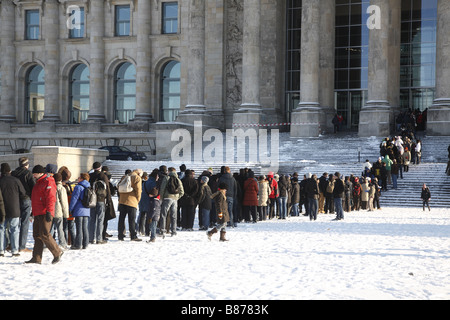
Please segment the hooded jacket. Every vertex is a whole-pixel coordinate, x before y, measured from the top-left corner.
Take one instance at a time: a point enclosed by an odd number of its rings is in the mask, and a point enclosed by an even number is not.
[[[184,190],[183,185],[176,172],[172,170],[169,174],[162,177],[162,181],[160,187],[160,198],[162,201],[167,198],[175,200],[179,200],[184,194]],[[180,186],[180,189],[178,194],[172,194],[168,192],[167,187],[168,181],[171,176],[175,177],[177,179]]]
[[[56,200],[56,185],[55,181],[53,177],[46,174],[44,174],[37,180],[35,185],[33,188],[31,196],[32,208],[32,212],[33,216],[45,215],[49,211],[53,217],[54,216]]]
[[[18,168],[14,170],[11,174],[13,176],[19,179],[21,182],[25,190],[27,196],[26,199],[30,199],[31,197],[32,190],[36,182],[32,174],[29,170],[24,167],[18,167]]]
[[[69,208],[69,212],[71,212],[73,217],[83,217],[90,216],[90,208],[88,208],[84,207],[81,201],[82,201],[84,194],[85,189],[90,187],[90,183],[86,180],[82,180],[81,182],[76,185],[73,191],[70,202]]]
[[[216,192],[210,197],[214,200],[215,205],[216,215],[218,224],[222,224],[226,223],[230,221],[230,219],[228,211],[228,205],[226,200],[226,196],[224,196],[222,192],[220,190]],[[222,218],[218,218],[220,213],[222,213]]]

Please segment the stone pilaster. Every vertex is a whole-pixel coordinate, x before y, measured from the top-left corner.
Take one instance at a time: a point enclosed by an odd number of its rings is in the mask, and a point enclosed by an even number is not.
[[[243,44],[242,77],[242,102],[238,111],[233,117],[233,123],[242,124],[257,124],[261,122],[262,110],[260,103],[260,95],[261,59],[260,55],[261,45],[261,0],[245,0],[243,4],[244,8]]]
[[[60,121],[59,90],[59,40],[59,2],[56,0],[46,0],[44,10],[42,17],[43,33],[43,37],[45,41],[45,106],[42,124],[38,124],[44,130],[48,129],[52,131],[51,127],[52,123]]]
[[[104,32],[105,27],[104,6],[104,0],[91,0],[90,3],[89,19],[90,43],[90,104],[89,109],[88,122],[105,122],[105,79],[104,75],[105,63],[105,55]]]
[[[178,116],[177,121],[184,123],[188,123],[192,125],[195,121],[203,121],[207,126],[210,119],[206,113],[205,100],[205,36],[206,0],[189,0],[189,21],[188,30],[189,34],[188,38],[187,83],[187,104],[184,109]]]
[[[393,31],[397,28],[400,28],[400,2],[387,0],[372,0],[370,5],[377,5],[380,9],[380,28],[371,28],[369,32],[369,56],[368,79],[368,100],[366,104],[362,109],[360,113],[359,136],[389,136],[394,124],[394,116],[395,102],[390,95],[391,90],[389,86],[392,80],[398,77],[398,73],[395,69],[400,67],[391,65],[389,53],[397,46],[400,46],[400,34]]]
[[[321,112],[319,100],[319,86],[320,64],[320,22],[321,18],[320,13],[320,1],[312,0],[304,0],[302,4],[301,60],[301,83],[300,102],[297,108],[292,112],[291,137],[317,137],[320,133],[320,122]]]
[[[433,105],[428,109],[427,122],[427,135],[450,135],[450,27],[449,23],[450,15],[450,2],[445,0],[438,0],[438,6],[437,10],[438,14],[437,19],[437,38],[436,49],[437,53],[436,66],[436,93]]]
[[[137,30],[137,44],[138,48],[137,55],[137,64],[136,95],[136,103],[137,101],[135,120],[144,121],[151,121],[153,117],[151,110],[151,90],[148,89],[151,87],[151,44],[150,40],[151,28],[151,1],[139,1],[137,13],[138,13],[138,21],[139,27]]]
[[[0,22],[0,33],[1,37],[0,42],[1,43],[0,48],[1,53],[0,58],[1,77],[0,120],[0,131],[8,131],[8,124],[16,121],[15,102],[15,71],[16,61],[15,57],[16,51],[14,43],[15,25],[15,4],[11,1],[2,1],[1,5]]]

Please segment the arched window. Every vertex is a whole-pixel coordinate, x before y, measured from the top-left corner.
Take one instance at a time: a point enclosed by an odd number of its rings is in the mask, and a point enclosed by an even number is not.
[[[84,64],[80,64],[73,68],[70,77],[70,87],[69,110],[69,124],[79,124],[83,121],[87,119],[89,111],[89,68]]]
[[[161,81],[161,105],[160,120],[166,122],[173,122],[178,115],[180,108],[180,63],[177,61],[169,61],[165,66],[163,70]]]
[[[45,99],[44,101],[45,91],[45,81],[44,77],[45,73],[43,67],[39,65],[37,65],[29,69],[26,78],[26,88],[25,123],[30,124],[34,124],[43,119],[44,113]]]
[[[116,72],[115,77],[115,120],[121,123],[127,123],[135,117],[136,101],[136,71],[135,67],[132,63],[126,62],[119,66]]]

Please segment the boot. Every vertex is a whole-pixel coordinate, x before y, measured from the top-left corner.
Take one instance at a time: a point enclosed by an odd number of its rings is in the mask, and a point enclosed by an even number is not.
[[[227,231],[221,231],[220,234],[220,241],[223,242],[229,241],[225,238],[226,232]]]
[[[208,240],[212,241],[211,240],[212,235],[218,232],[217,228],[214,227],[214,228],[206,233],[208,237]]]

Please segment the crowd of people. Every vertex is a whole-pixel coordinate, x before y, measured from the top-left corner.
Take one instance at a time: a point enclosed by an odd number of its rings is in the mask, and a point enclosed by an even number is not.
[[[141,169],[127,170],[117,183],[113,184],[107,167],[98,162],[94,163],[89,173],[82,173],[72,182],[70,169],[65,166],[58,168],[55,164],[37,165],[30,171],[28,157],[19,158],[19,166],[13,172],[7,163],[0,164],[0,258],[8,250],[16,257],[22,252],[32,252],[32,259],[25,263],[41,263],[44,246],[53,254],[53,263],[58,263],[66,249],[78,250],[87,248],[89,244],[105,244],[111,236],[107,233],[109,221],[116,218],[116,210],[113,197],[118,196],[118,240],[123,241],[127,236],[125,219],[127,220],[130,241],[142,241],[141,236],[149,237],[148,243],[169,235],[176,236],[178,231],[193,231],[197,212],[199,230],[205,231],[209,240],[218,232],[220,241],[227,241],[226,235],[227,229],[237,227],[239,222],[254,223],[271,219],[285,219],[291,216],[308,216],[310,220],[316,220],[318,214],[336,214],[335,220],[344,220],[344,212],[380,209],[380,194],[390,188],[397,189],[397,181],[408,171],[411,164],[421,164],[422,142],[405,134],[382,140],[380,147],[380,156],[373,164],[368,160],[363,164],[360,174],[344,176],[339,173],[324,173],[319,177],[315,174],[278,174],[273,172],[257,176],[251,169],[243,168],[233,174],[228,166],[223,166],[219,173],[210,169],[197,173],[183,165],[177,169],[163,165],[155,169],[149,174]],[[30,220],[33,221],[34,246],[32,250],[26,247]],[[429,188],[424,184],[422,190],[423,209],[428,206],[431,195]]]

